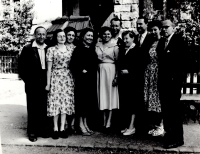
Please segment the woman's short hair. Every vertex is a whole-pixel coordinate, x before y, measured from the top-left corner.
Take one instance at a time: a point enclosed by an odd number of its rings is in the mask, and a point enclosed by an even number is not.
[[[153,27],[155,26],[159,28],[160,30],[162,26],[162,25],[161,21],[157,20],[154,20],[148,23],[148,30],[149,30]]]
[[[75,34],[75,38],[77,35],[77,30],[75,28],[68,26],[70,27],[66,27],[64,31],[67,36],[67,34],[68,32],[73,31]]]
[[[58,41],[57,40],[57,34],[61,32],[64,32],[64,30],[60,29],[58,29],[54,31],[53,34],[53,35],[50,46],[54,46],[57,45]]]
[[[105,26],[101,27],[101,28],[99,32],[99,36],[101,39],[103,35],[106,31],[110,31],[110,32],[113,37],[113,32],[112,28]]]
[[[127,35],[129,34],[130,39],[131,38],[135,38],[137,34],[133,31],[129,30],[127,30],[123,32],[122,35],[122,39]]]
[[[82,28],[80,35],[80,39],[79,39],[81,43],[83,40],[84,35],[85,36],[87,32],[92,32],[94,35],[94,30],[91,28],[84,28],[83,30]]]

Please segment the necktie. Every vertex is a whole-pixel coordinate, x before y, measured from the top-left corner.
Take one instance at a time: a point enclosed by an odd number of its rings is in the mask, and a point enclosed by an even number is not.
[[[142,35],[139,35],[138,40],[140,47],[142,43]]]
[[[165,42],[165,50],[168,44],[168,39],[166,39]]]

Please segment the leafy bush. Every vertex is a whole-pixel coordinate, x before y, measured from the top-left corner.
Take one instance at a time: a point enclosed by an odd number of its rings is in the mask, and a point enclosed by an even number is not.
[[[7,9],[4,11],[4,16],[5,20],[2,20],[0,23],[0,51],[13,52],[19,52],[27,42],[29,37],[29,34],[31,29],[33,17],[33,11],[32,13],[33,5],[34,5],[33,0],[24,0],[20,2],[13,3],[13,5],[7,4],[5,6],[12,9]],[[13,9],[11,7],[15,8],[13,12],[6,11]]]

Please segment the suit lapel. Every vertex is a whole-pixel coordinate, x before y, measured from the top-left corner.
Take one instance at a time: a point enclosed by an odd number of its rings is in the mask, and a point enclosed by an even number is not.
[[[47,65],[48,67],[47,62],[46,56],[48,47],[47,47],[44,49],[45,53],[45,67],[47,70]]]

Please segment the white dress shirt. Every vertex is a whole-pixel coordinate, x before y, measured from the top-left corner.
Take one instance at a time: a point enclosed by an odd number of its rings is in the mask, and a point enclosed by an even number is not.
[[[166,37],[165,48],[166,48],[174,33],[172,33],[167,39]]]
[[[45,50],[43,49],[45,49],[47,45],[44,43],[43,45],[39,45],[35,40],[32,45],[32,47],[36,47],[38,49],[38,53],[40,58],[41,64],[42,69],[45,69],[46,68],[45,63]]]

